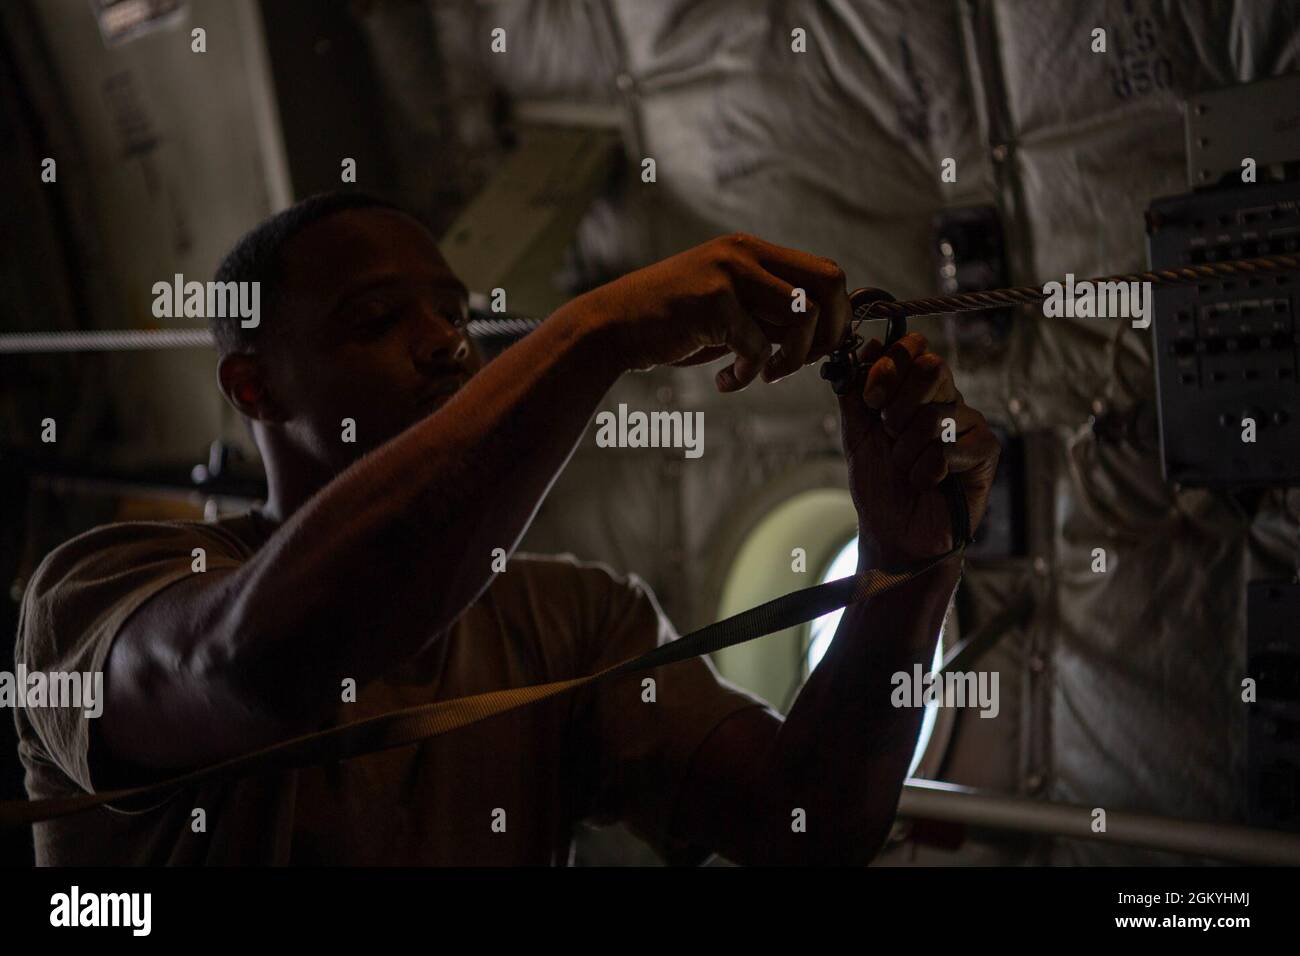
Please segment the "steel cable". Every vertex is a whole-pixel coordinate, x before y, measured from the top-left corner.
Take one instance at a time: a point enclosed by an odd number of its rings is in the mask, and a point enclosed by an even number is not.
[[[1040,288],[1028,287],[1012,288],[962,293],[950,296],[921,298],[902,301],[879,300],[857,306],[854,310],[854,322],[871,319],[901,318],[979,310],[1040,302],[1050,297]],[[1149,282],[1154,286],[1186,285],[1209,279],[1300,271],[1300,255],[1272,255],[1253,258],[1201,264],[1172,269],[1163,269],[1076,281],[1076,285],[1088,284]]]
[[[204,329],[133,330],[0,333],[0,353],[28,353],[153,350],[212,347],[212,334]],[[1049,297],[1039,287],[1017,287],[897,301],[879,300],[854,307],[854,322],[876,319],[908,317],[971,311],[1035,303]],[[1149,282],[1158,287],[1189,284],[1210,279],[1300,271],[1300,255],[1274,255],[1080,280],[1076,284]],[[472,319],[467,328],[471,337],[522,336],[540,325],[540,319],[516,317]]]

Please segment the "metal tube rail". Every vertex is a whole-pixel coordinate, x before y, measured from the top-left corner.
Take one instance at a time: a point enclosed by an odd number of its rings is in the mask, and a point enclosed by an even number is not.
[[[912,779],[904,786],[898,808],[898,816],[966,824],[972,826],[1050,836],[1066,837],[1260,865],[1300,865],[1300,835],[1234,824],[1222,824],[1180,820],[1152,814],[1106,809],[1105,832],[1092,832],[1093,812],[1089,807],[988,793],[948,783]]]

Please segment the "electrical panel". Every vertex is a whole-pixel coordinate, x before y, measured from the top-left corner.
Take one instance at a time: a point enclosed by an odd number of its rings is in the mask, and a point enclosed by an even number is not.
[[[1300,289],[1300,270],[1277,274],[1224,276],[1182,286],[1153,287],[1153,323],[1161,448],[1165,477],[1170,481],[1193,486],[1244,487],[1300,485],[1300,385],[1297,381],[1297,300]],[[1300,253],[1300,182],[1274,182],[1205,191],[1155,200],[1147,212],[1149,261],[1152,270],[1270,255]]]

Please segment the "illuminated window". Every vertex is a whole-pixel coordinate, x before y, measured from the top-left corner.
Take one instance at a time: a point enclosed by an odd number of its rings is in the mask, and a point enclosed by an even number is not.
[[[826,652],[839,625],[843,610],[839,609],[824,615],[811,622],[806,658],[806,674],[812,672]],[[856,536],[837,552],[819,579],[821,583],[853,575],[857,568],[858,556],[857,552],[858,540]],[[908,771],[909,778],[914,773],[926,749],[934,729],[938,714],[936,705],[927,704],[917,744]],[[942,638],[937,644],[934,658],[931,665],[931,672],[937,671],[943,663]]]

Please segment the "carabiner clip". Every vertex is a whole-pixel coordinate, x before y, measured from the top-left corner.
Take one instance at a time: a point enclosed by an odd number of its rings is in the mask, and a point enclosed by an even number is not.
[[[882,290],[869,287],[861,287],[848,294],[853,317],[841,344],[833,351],[821,368],[820,375],[829,382],[837,395],[846,395],[862,373],[857,353],[864,340],[856,331],[856,326],[863,321],[880,317],[871,314],[870,308],[874,303],[884,301],[896,301],[892,295]],[[907,333],[906,317],[901,316],[887,316],[885,346],[890,345]]]

